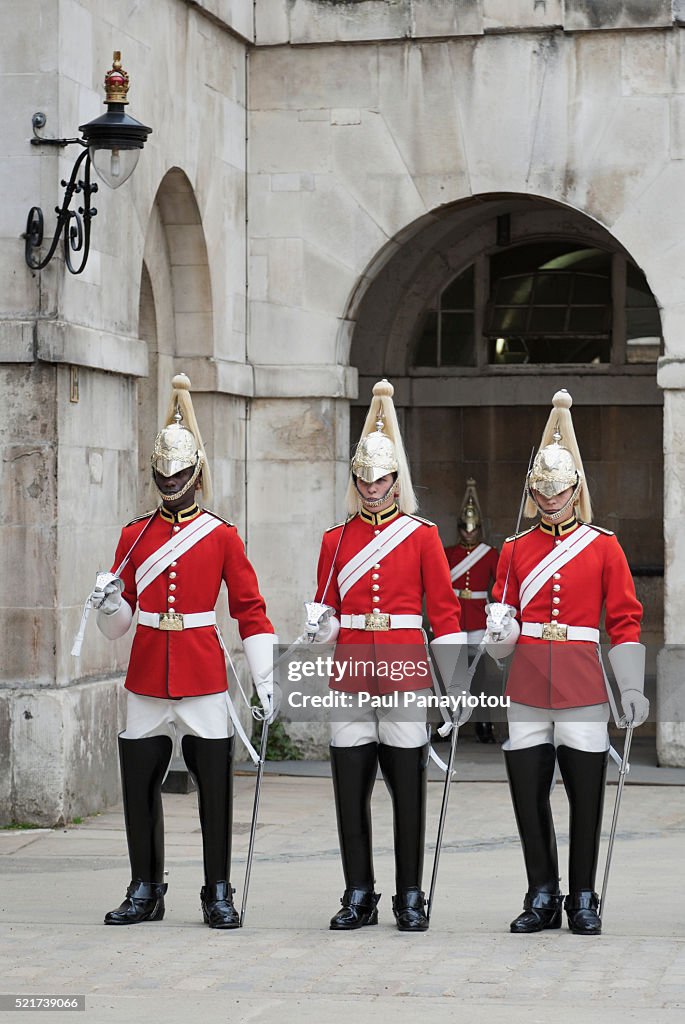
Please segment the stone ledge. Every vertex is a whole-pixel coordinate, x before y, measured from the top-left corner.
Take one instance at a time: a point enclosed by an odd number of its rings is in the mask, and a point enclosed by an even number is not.
[[[357,398],[357,368],[338,365],[254,365],[255,385],[255,398],[307,398],[314,397],[352,399]]]
[[[579,405],[605,405],[608,401],[613,405],[662,405],[663,395],[653,374],[584,374],[560,371],[551,373],[524,375],[519,374],[409,377],[387,374],[395,388],[395,404],[401,406],[423,407],[548,405],[553,393],[561,387],[567,387]],[[359,380],[359,404],[366,404],[377,377],[361,376]],[[683,377],[685,382],[685,363]]]
[[[685,18],[684,0],[537,0],[392,0],[279,0],[261,0],[256,9],[256,47],[282,45],[345,44],[463,37],[528,32],[642,31],[680,26]]]
[[[148,376],[148,353],[146,343],[139,339],[57,320],[36,320],[36,358],[40,361],[86,367],[134,377]]]

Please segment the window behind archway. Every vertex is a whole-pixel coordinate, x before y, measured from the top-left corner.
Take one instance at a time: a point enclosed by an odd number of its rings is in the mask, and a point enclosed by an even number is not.
[[[414,367],[499,367],[513,364],[546,365],[590,365],[655,362],[661,350],[661,329],[658,309],[643,273],[622,254],[557,239],[513,246],[479,258],[444,287],[432,308],[427,308],[413,358]]]

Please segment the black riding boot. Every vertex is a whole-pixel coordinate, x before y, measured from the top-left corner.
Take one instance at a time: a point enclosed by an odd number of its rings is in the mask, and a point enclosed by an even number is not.
[[[555,770],[555,747],[551,744],[541,744],[533,747],[504,751],[513,805],[522,846],[528,881],[528,890],[524,900],[524,911],[509,925],[513,933],[529,933],[560,927],[562,895],[559,890],[559,878],[556,839],[550,803],[550,792]]]
[[[377,925],[377,905],[380,895],[374,892],[374,875],[372,851],[372,830],[370,804],[378,763],[378,747],[376,742],[354,747],[330,747],[332,777],[335,799],[339,841],[346,889],[341,900],[342,908],[330,921],[331,930],[351,930],[367,925]]]
[[[428,751],[428,745],[412,748],[403,748],[379,744],[379,760],[383,776],[392,798],[394,817],[394,834],[396,881],[396,894],[393,898],[393,910],[399,931],[427,931],[429,924],[425,911],[425,894],[421,888],[424,853]]]
[[[139,739],[126,739],[119,735],[119,751],[124,812],[132,880],[127,890],[126,897],[118,908],[106,914],[104,922],[110,925],[125,925],[160,920],[164,917],[164,896],[168,886],[163,882],[164,866],[164,830],[161,786],[172,755],[172,739],[166,735]]]
[[[200,893],[204,921],[212,928],[225,929],[238,928],[240,923],[232,898],[233,892],[230,881],[232,830],[232,766],[234,738],[207,739],[185,734],[182,740],[182,750],[186,765],[197,786],[199,814],[202,833],[205,884]]]
[[[569,801],[570,811],[569,892],[564,905],[567,915],[569,928],[574,934],[601,935],[601,921],[598,913],[599,899],[594,890],[598,858],[608,757],[608,751],[598,752],[588,752],[561,745],[557,750],[559,765]]]

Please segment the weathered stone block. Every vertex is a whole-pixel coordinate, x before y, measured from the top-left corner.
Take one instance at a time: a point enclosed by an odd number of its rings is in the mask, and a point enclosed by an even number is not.
[[[603,29],[664,27],[671,24],[673,19],[671,0],[565,0],[565,18],[564,27],[568,31]]]

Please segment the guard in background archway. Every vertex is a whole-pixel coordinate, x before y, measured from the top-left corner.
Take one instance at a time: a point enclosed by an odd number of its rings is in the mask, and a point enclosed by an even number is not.
[[[226,584],[230,614],[238,621],[243,646],[266,716],[272,712],[274,635],[256,577],[235,527],[196,503],[196,491],[201,488],[205,502],[212,500],[209,469],[189,390],[190,382],[184,374],[175,376],[166,424],[155,439],[152,460],[153,481],[162,501],[157,509],[123,527],[109,583],[90,594],[91,607],[98,608],[98,627],[112,640],[126,634],[137,605],[138,619],[125,685],[128,692],[126,728],[118,740],[131,880],[124,902],[104,917],[107,925],[127,925],[164,918],[164,832],[161,787],[171,759],[174,741],[179,742],[187,767],[196,782],[203,842],[205,883],[200,895],[204,921],[212,928],[238,928],[240,919],[233,903],[231,882],[233,724],[230,719],[223,645],[216,626],[215,608],[222,582]]]
[[[345,885],[341,909],[330,921],[331,930],[349,930],[376,923],[379,894],[375,893],[370,802],[379,763],[393,802],[396,890],[392,908],[400,931],[424,931],[428,928],[422,884],[428,756],[426,709],[417,709],[411,698],[432,686],[422,627],[423,600],[435,638],[431,643],[443,678],[451,681],[461,671],[465,678],[465,634],[461,631],[459,604],[452,589],[446,557],[435,525],[414,515],[417,505],[392,398],[393,386],[384,380],[374,386],[371,406],[353,458],[347,496],[348,520],[324,533],[319,560],[317,599],[333,611],[316,639],[327,643],[337,639],[336,661],[350,670],[329,684],[349,698],[339,721],[334,714],[331,725],[331,764]],[[388,698],[390,707],[376,707],[369,698]],[[460,724],[468,718],[471,709],[462,706],[457,716]],[[398,671],[387,674],[391,663]]]
[[[495,580],[499,555],[498,550],[483,541],[483,517],[474,478],[468,478],[458,522],[460,543],[445,549],[453,585],[461,606],[461,624],[467,635],[470,659],[475,657],[477,647],[485,634],[486,624],[486,605],[491,587]],[[475,725],[476,735],[481,742],[496,742],[491,721],[477,721]],[[481,658],[471,688],[473,693],[479,693],[484,688],[486,663]]]
[[[555,834],[549,794],[558,762],[570,805],[569,891],[564,904],[572,933],[597,936],[601,929],[595,885],[609,744],[607,726],[611,696],[601,662],[599,626],[603,609],[611,647],[609,657],[621,694],[624,719],[638,727],[647,717],[650,705],[644,695],[645,648],[639,642],[642,611],[623,549],[612,532],[592,525],[590,497],[570,414],[571,396],[564,390],[558,392],[527,482],[526,516],[540,515],[540,523],[504,542],[493,595],[498,603],[488,607],[487,649],[499,659],[514,651],[506,692],[511,701],[505,759],[528,879],[523,912],[510,924],[513,932],[525,933],[560,927],[562,906]]]

